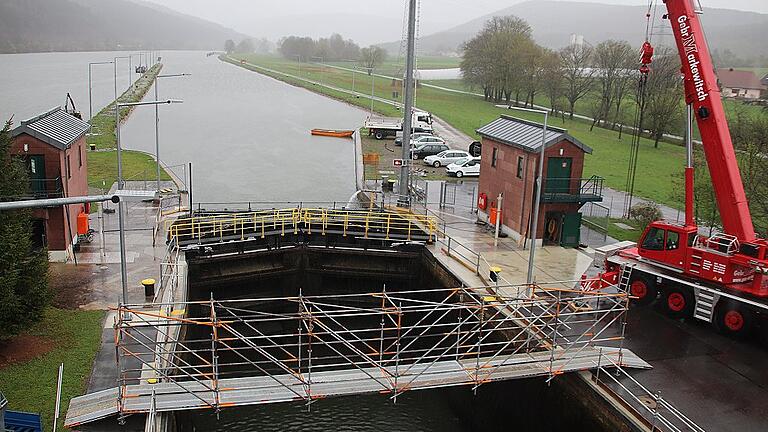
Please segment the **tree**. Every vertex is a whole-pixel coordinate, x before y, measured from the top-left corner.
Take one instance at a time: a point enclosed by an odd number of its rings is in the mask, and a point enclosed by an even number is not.
[[[255,46],[253,40],[249,38],[246,38],[236,45],[236,53],[246,54],[250,54],[255,52]]]
[[[596,80],[600,91],[599,98],[595,104],[596,108],[592,112],[593,120],[590,131],[598,123],[607,121],[613,110],[614,104],[617,103],[617,110],[620,109],[621,101],[615,102],[615,98],[624,96],[626,89],[626,78],[631,76],[629,66],[634,54],[632,47],[626,42],[622,41],[607,40],[597,45],[594,50],[594,65],[598,70],[596,74]]]
[[[595,73],[595,69],[590,67],[592,62],[593,48],[587,44],[572,44],[560,51],[563,66],[564,96],[568,102],[570,118],[573,119],[575,107],[576,103],[591,91],[593,85]]]
[[[664,135],[671,132],[681,124],[683,111],[683,85],[680,70],[680,63],[677,55],[667,48],[658,51],[645,85],[643,124],[640,126],[645,130],[649,130],[654,141],[654,147],[658,148],[659,142]]]
[[[225,41],[225,50],[227,54],[230,54],[234,52],[236,46],[234,41],[230,39],[229,39]]]
[[[370,47],[361,49],[360,52],[359,61],[362,66],[368,69],[369,76],[372,73],[373,69],[385,61],[387,56],[387,52],[383,48],[376,46],[370,46]]]
[[[527,99],[536,94],[527,91],[526,85],[535,68],[537,57],[541,54],[541,50],[532,40],[532,30],[524,20],[514,16],[495,17],[487,21],[482,31],[472,39],[465,43],[463,48],[464,57],[460,65],[464,81],[472,87],[479,86],[483,88],[486,100],[500,101],[505,100],[509,103],[513,94],[518,101],[521,93],[525,92]]]
[[[47,251],[34,249],[32,238],[31,211],[0,211],[0,340],[7,339],[17,334],[32,323],[40,319],[43,311],[49,300],[48,283],[48,270]],[[10,120],[0,132],[0,199],[12,199],[27,195],[29,191],[29,179],[23,162],[11,155]]]
[[[765,111],[753,112],[739,107],[731,116],[729,123],[733,141],[737,151],[742,178],[752,214],[754,224],[758,232],[768,236],[768,184],[766,180],[768,176],[768,115]]]
[[[557,53],[552,51],[546,50],[542,58],[542,90],[549,100],[549,103],[552,114],[558,114],[560,104],[560,100],[564,92],[564,70],[561,56]]]

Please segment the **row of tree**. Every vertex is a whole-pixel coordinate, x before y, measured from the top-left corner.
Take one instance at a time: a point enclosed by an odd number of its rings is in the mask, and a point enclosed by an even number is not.
[[[225,51],[229,54],[235,53],[246,54],[250,54],[254,53],[265,54],[269,53],[273,51],[273,43],[266,38],[256,39],[246,38],[237,43],[230,39],[225,41]]]
[[[344,38],[338,34],[334,34],[327,38],[323,38],[315,39],[308,37],[289,36],[282,39],[278,42],[278,51],[285,57],[294,60],[305,61],[310,61],[313,59],[321,59],[324,61],[334,61],[350,59],[356,59],[360,56],[361,50],[359,46],[354,41]]]
[[[653,69],[642,89],[638,84],[637,51],[628,42],[608,40],[594,46],[587,44],[573,44],[558,51],[554,51],[540,46],[533,41],[531,27],[522,19],[512,16],[491,18],[479,34],[465,44],[461,67],[463,78],[470,86],[482,88],[486,100],[509,103],[513,101],[524,106],[533,105],[537,95],[544,94],[554,113],[568,114],[572,119],[580,100],[587,105],[585,114],[594,119],[592,127],[597,125],[622,129],[625,124],[634,124],[634,110],[627,110],[629,97],[643,108],[642,128],[648,131],[657,143],[667,133],[680,124],[682,94],[679,61],[676,55],[665,49],[658,50]]]

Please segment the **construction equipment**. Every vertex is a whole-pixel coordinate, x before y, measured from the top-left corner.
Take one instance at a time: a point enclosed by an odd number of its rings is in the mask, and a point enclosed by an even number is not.
[[[687,110],[687,166],[685,170],[685,224],[656,221],[647,227],[637,245],[617,250],[605,258],[605,271],[600,275],[601,285],[624,283],[637,304],[649,304],[660,297],[665,310],[674,317],[691,317],[713,323],[724,333],[736,336],[745,334],[760,316],[768,313],[768,241],[756,237],[751,216],[708,47],[699,17],[692,0],[664,0],[682,64]],[[698,125],[719,211],[722,219],[723,232],[707,237],[700,235],[694,216],[694,175],[691,131],[694,116]],[[647,41],[643,46],[640,73],[644,75],[650,72],[652,48]],[[619,280],[629,274],[628,281]]]

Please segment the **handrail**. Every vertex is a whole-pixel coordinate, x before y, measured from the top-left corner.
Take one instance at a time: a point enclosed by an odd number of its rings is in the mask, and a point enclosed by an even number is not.
[[[212,214],[166,221],[165,227],[170,242],[183,236],[200,241],[204,238],[218,238],[223,241],[225,236],[229,239],[233,236],[239,236],[243,240],[254,235],[264,238],[268,232],[278,231],[283,235],[290,233],[296,233],[301,229],[310,234],[315,232],[325,234],[330,231],[339,232],[345,236],[349,234],[357,235],[361,234],[366,238],[373,234],[378,238],[383,235],[386,240],[393,238],[411,240],[418,232],[426,233],[430,238],[435,236],[438,231],[438,224],[433,217],[422,215],[372,210],[359,210],[316,208],[290,208],[286,209],[265,210],[237,213]]]

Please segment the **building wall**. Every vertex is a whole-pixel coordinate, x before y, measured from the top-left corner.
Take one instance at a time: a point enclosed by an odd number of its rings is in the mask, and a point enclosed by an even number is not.
[[[15,138],[11,148],[12,154],[22,158],[33,155],[40,155],[44,157],[45,171],[45,179],[52,179],[61,177],[62,186],[64,193],[67,197],[88,195],[87,170],[87,159],[85,138],[83,137],[74,143],[67,149],[63,151],[29,135],[23,134]],[[46,221],[46,236],[47,244],[52,260],[59,261],[66,260],[71,253],[72,244],[76,236],[76,226],[77,216],[86,210],[83,205],[78,204],[68,206],[68,215],[63,207],[58,208],[36,209],[32,212],[35,219],[42,219]],[[67,169],[67,157],[69,157],[69,173]],[[23,149],[26,143],[27,150]]]
[[[479,181],[479,191],[488,195],[488,208],[483,214],[489,214],[492,203],[496,203],[499,193],[504,193],[502,208],[502,223],[506,232],[514,238],[528,235],[528,228],[535,197],[535,180],[537,173],[539,155],[509,145],[482,138],[481,173]],[[546,149],[544,165],[545,177],[549,157],[564,157],[572,159],[571,176],[573,180],[571,186],[575,191],[580,186],[579,181],[583,172],[584,152],[578,147],[565,140]],[[544,223],[547,211],[575,212],[579,210],[578,204],[543,204],[540,211],[536,238],[542,238],[545,230]],[[518,157],[523,157],[522,178],[517,177]],[[498,149],[496,168],[492,166],[493,152],[494,148]]]
[[[722,94],[725,97],[736,97],[750,99],[759,99],[761,95],[761,90],[757,89],[735,89],[727,87],[723,87]]]

